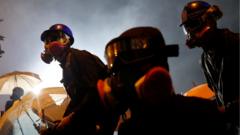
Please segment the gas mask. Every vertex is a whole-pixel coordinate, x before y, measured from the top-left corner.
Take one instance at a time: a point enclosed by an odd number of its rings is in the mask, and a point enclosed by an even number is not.
[[[48,64],[50,64],[53,60],[53,56],[48,52],[44,50],[45,51],[41,53],[41,57],[42,61]]]
[[[206,33],[208,33],[212,30],[211,27],[206,25],[207,26],[202,27],[199,29],[194,29],[188,28],[188,31],[187,29],[186,31],[184,26],[184,31],[186,35],[186,45],[190,48],[198,47],[202,47],[205,43],[204,41],[206,40],[204,40],[206,37]]]
[[[60,60],[61,60],[64,54],[69,47],[70,47],[69,42],[70,41],[68,36],[63,33],[59,31],[58,32],[54,32],[50,33],[49,34],[46,38],[44,42],[45,44],[44,48],[45,48],[44,52],[41,53],[41,58],[45,63],[49,64],[51,63],[53,59]]]
[[[187,37],[186,41],[186,45],[190,48],[198,47],[202,47],[205,43],[206,38],[209,32],[210,34],[212,30],[216,28],[216,22],[222,17],[222,13],[218,7],[214,5],[212,6],[206,2],[202,1],[192,1],[194,2],[189,2],[184,8],[182,12],[182,24],[179,26],[183,26],[183,28],[184,32]]]

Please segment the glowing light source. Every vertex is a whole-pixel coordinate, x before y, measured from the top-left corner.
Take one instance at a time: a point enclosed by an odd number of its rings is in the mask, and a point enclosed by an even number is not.
[[[194,8],[195,8],[199,5],[197,3],[193,3],[190,5]]]
[[[32,91],[35,95],[39,95],[39,93],[40,93],[42,89],[46,87],[46,84],[43,82],[41,82],[41,83],[32,89]]]

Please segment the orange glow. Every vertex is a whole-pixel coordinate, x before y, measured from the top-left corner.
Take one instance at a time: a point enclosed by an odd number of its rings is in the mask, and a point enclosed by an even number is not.
[[[56,25],[57,29],[62,29],[62,25],[57,25],[57,27]]]
[[[194,87],[186,92],[186,93],[183,94],[186,96],[192,96],[208,99],[213,99],[215,96],[214,92],[210,89],[206,83],[199,85],[195,87]]]
[[[191,7],[196,8],[198,4],[197,3],[193,3],[192,2]]]
[[[111,88],[108,84],[107,79],[103,80],[98,80],[97,85],[98,93],[103,103],[104,103],[104,98],[105,94],[107,94],[111,92]]]

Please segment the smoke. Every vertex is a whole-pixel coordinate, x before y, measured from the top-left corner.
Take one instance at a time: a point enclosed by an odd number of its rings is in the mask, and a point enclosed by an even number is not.
[[[175,88],[178,93],[183,92],[193,86],[193,81],[197,84],[205,82],[199,63],[201,51],[200,49],[189,50],[185,45],[185,36],[179,26],[180,22],[180,16],[183,6],[190,1],[186,0],[138,0],[85,0],[6,0],[0,0],[0,19],[5,19],[0,24],[0,34],[7,38],[2,43],[2,49],[6,52],[0,60],[0,74],[4,74],[16,70],[31,71],[37,73],[45,79],[48,75],[57,77],[47,81],[57,84],[61,78],[61,71],[59,67],[51,68],[40,60],[40,54],[43,49],[43,44],[40,40],[41,33],[55,23],[63,23],[67,25],[72,29],[75,39],[73,47],[90,51],[98,56],[105,62],[103,53],[106,43],[127,29],[136,26],[152,26],[160,29],[164,37],[167,44],[179,43],[180,47],[180,56],[176,58],[169,58],[170,68]],[[208,3],[218,5],[225,15],[219,22],[219,27],[227,27],[235,32],[239,32],[239,13],[238,0],[217,0],[219,1],[209,0]]]

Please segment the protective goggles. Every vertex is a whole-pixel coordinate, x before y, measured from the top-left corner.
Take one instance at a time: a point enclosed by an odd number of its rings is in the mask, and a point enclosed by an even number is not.
[[[181,25],[179,26],[183,26],[183,30],[185,34],[186,35],[199,29],[203,26],[202,20],[198,19],[199,20],[189,20],[184,23]]]
[[[117,59],[121,58],[121,60],[129,62],[133,61],[137,59],[139,60],[142,56],[148,57],[152,55],[153,56],[156,51],[160,49],[155,47],[157,46],[162,47],[161,49],[162,51],[158,53],[166,57],[171,56],[178,56],[178,45],[171,45],[167,46],[163,45],[156,45],[150,42],[149,38],[123,38],[121,39],[117,39],[113,40],[109,43],[107,45],[105,49],[105,57],[107,61],[108,65],[108,66],[110,69],[112,68],[114,63],[116,60]]]
[[[128,38],[124,38],[126,39],[121,39],[111,42],[106,46],[105,53],[105,58],[107,59],[108,65],[110,68],[112,67],[115,60],[118,56],[123,54],[126,53],[130,52],[137,51],[145,49],[149,49],[150,47],[150,45],[148,39],[144,38],[134,38],[132,39]]]
[[[70,39],[70,37],[62,32],[63,31],[50,31],[52,32],[48,32],[44,40],[45,44],[49,44],[50,42],[57,41],[62,41],[62,42],[67,39]]]

